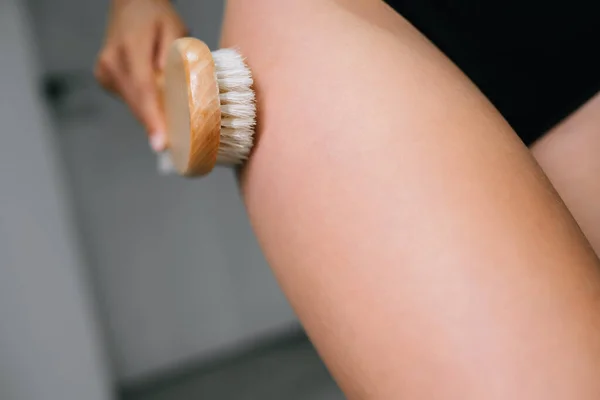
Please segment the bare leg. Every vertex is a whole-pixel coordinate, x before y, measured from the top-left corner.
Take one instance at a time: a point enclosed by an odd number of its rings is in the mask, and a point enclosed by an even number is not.
[[[532,146],[533,154],[546,173],[591,243],[596,253],[600,255],[600,93],[571,116],[552,130]]]
[[[222,44],[240,46],[256,76],[260,113],[259,143],[242,177],[243,194],[256,234],[277,278],[331,372],[350,399],[561,399],[596,400],[600,394],[600,281],[597,258],[568,211],[525,146],[476,88],[440,53],[397,14],[378,0],[229,0]]]

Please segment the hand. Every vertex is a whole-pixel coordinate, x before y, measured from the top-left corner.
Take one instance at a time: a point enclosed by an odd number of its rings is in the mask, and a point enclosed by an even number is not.
[[[158,152],[164,150],[166,145],[166,124],[160,100],[160,89],[157,84],[157,78],[164,68],[168,48],[174,40],[187,34],[186,27],[169,0],[113,0],[111,7],[104,45],[99,54],[95,68],[95,75],[101,86],[122,98],[146,129],[153,149]]]

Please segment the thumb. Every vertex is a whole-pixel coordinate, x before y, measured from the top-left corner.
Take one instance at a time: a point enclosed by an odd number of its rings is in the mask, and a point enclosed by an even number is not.
[[[131,87],[135,95],[135,110],[138,118],[147,131],[152,149],[157,152],[165,150],[167,144],[166,135],[166,124],[162,104],[162,87],[159,87],[159,81],[155,69],[152,64],[152,47],[147,44],[144,46],[138,46],[136,49],[135,57],[131,57]]]
[[[167,145],[166,125],[162,108],[159,107],[159,103],[156,99],[152,101],[148,101],[143,106],[145,118],[145,124],[149,137],[150,145],[155,152],[160,152],[164,151]]]
[[[154,69],[147,63],[139,62],[133,71],[132,78],[137,81],[131,86],[134,93],[134,111],[138,119],[144,127],[149,137],[149,141],[152,148],[155,152],[160,152],[165,150],[167,144],[166,131],[166,124],[164,112],[162,104],[162,87],[160,75],[154,73]]]
[[[160,89],[156,87],[154,82],[152,82],[152,89],[148,89],[144,91],[144,95],[139,98],[138,105],[138,110],[139,118],[144,126],[148,134],[151,147],[156,152],[160,152],[165,150],[167,144],[166,131],[166,124],[160,95],[159,94]]]

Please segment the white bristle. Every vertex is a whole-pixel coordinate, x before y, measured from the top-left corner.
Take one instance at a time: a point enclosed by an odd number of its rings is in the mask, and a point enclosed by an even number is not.
[[[250,71],[240,53],[233,49],[222,49],[212,52],[216,70],[216,78],[219,86],[221,110],[221,120],[220,143],[216,162],[223,164],[242,164],[248,157],[253,145],[256,114],[255,95],[253,89],[253,79]],[[159,156],[158,169],[161,174],[173,174],[175,170],[168,153],[164,153]]]
[[[240,53],[233,49],[220,49],[212,53],[216,68],[216,72],[220,93],[222,119],[218,162],[230,164],[238,164],[246,160],[252,147],[256,117],[255,95],[252,88],[253,84],[251,73]]]

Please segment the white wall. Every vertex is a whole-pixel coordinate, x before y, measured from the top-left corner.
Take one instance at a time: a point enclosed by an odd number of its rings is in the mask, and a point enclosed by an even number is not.
[[[56,150],[53,146],[54,134],[37,92],[37,69],[25,16],[13,0],[1,0],[0,5],[0,322],[0,400],[109,400],[109,378],[82,272],[83,265],[69,221],[70,217],[63,178]]]
[[[198,360],[234,345],[287,326],[296,319],[272,276],[254,238],[239,196],[232,171],[220,168],[205,179],[191,181],[157,176],[154,156],[150,152],[143,131],[122,104],[110,98],[92,84],[73,95],[72,104],[89,106],[92,113],[63,115],[60,121],[60,139],[77,203],[80,228],[93,269],[93,278],[112,347],[112,353],[117,376],[125,380],[137,379],[189,360]],[[38,34],[48,66],[55,71],[63,69],[90,70],[103,33],[106,2],[87,0],[30,0],[37,18]],[[214,47],[217,42],[223,3],[218,0],[177,0],[194,34]]]

